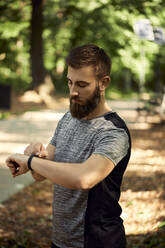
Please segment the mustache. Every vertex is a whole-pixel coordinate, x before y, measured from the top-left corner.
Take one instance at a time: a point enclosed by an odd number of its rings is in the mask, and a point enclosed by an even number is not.
[[[80,100],[79,96],[70,96],[70,100]]]

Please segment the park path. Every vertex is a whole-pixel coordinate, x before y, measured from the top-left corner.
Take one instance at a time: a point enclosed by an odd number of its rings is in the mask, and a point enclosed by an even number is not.
[[[41,142],[46,145],[49,142],[50,138],[53,134],[55,128],[59,119],[63,116],[64,112],[65,111],[57,112],[45,110],[40,112],[27,112],[20,116],[9,120],[1,120],[0,123],[0,203],[6,200],[11,196],[20,190],[24,187],[30,184],[34,181],[30,173],[25,174],[15,178],[12,177],[8,169],[5,165],[5,161],[8,156],[12,153],[23,153],[24,149],[29,143],[34,142]]]
[[[10,174],[8,169],[5,165],[5,161],[7,157],[12,153],[23,153],[24,149],[29,143],[34,142],[42,142],[43,144],[47,144],[52,136],[59,120],[63,115],[67,109],[61,109],[57,111],[46,110],[30,112],[26,112],[21,115],[8,120],[1,120],[0,123],[0,204],[6,200],[11,196],[29,184],[33,183],[33,179],[29,173],[25,174],[13,179],[13,178]],[[145,116],[139,117],[137,110],[139,106],[139,101],[110,101],[109,104],[113,110],[117,112],[126,122],[130,128],[142,128],[146,128],[149,124]]]

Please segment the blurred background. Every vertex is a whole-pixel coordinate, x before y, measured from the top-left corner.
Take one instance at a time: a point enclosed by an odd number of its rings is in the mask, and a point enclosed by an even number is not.
[[[9,154],[17,152],[22,153],[29,142],[41,142],[46,145],[52,136],[57,123],[68,107],[68,95],[65,59],[71,49],[77,46],[89,43],[93,43],[100,46],[111,56],[112,64],[111,83],[106,92],[106,96],[109,104],[115,110],[126,120],[132,136],[132,155],[123,181],[120,202],[123,209],[122,216],[125,226],[128,243],[128,248],[165,248],[165,168],[164,164],[165,158],[165,61],[165,0],[39,0],[0,0],[0,248],[48,248],[50,243],[52,214],[51,210],[52,198],[52,184],[47,181],[40,183],[34,182],[30,174],[23,175],[13,180],[5,164],[5,160]]]
[[[25,98],[52,107],[53,101],[59,96],[66,96],[67,93],[65,58],[70,50],[74,47],[88,43],[93,43],[102,47],[112,57],[112,79],[111,84],[107,90],[106,95],[108,99],[144,98],[149,99],[153,98],[160,102],[163,97],[163,90],[165,83],[165,65],[164,61],[165,53],[165,41],[163,35],[165,23],[165,2],[162,0],[151,0],[147,1],[139,0],[73,0],[29,0],[25,1],[21,0],[1,0],[0,5],[0,110],[5,108],[11,110],[18,98],[26,93]],[[149,26],[148,33],[144,34]],[[1,111],[1,118],[4,116]],[[27,91],[31,93],[27,95]]]

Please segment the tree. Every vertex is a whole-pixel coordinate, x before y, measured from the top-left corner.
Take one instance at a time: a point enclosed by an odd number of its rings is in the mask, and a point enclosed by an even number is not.
[[[45,77],[47,73],[46,74],[46,70],[44,66],[43,55],[43,41],[42,37],[43,25],[43,17],[42,13],[43,7],[43,0],[31,0],[32,7],[31,22],[30,31],[31,29],[30,44],[31,66],[32,80],[31,88],[35,89],[44,82]]]
[[[139,84],[139,76],[141,64],[140,55],[140,47],[141,43],[133,32],[133,24],[138,19],[148,18],[154,26],[165,26],[165,17],[164,0],[150,0],[145,1],[141,0],[137,1],[121,0],[72,0],[68,1],[64,0],[31,0],[27,1],[19,0],[1,0],[0,3],[0,62],[1,60],[0,73],[1,83],[8,84],[23,90],[34,89],[45,99],[40,90],[48,85],[47,90],[41,90],[49,95],[53,88],[49,74],[50,75],[57,90],[63,91],[68,87],[61,81],[65,76],[65,58],[71,48],[87,43],[94,43],[104,48],[111,55],[113,63],[112,70],[112,86],[120,88],[130,77],[136,86]],[[152,89],[155,81],[155,76],[154,67],[157,54],[161,52],[162,57],[165,53],[165,47],[161,47],[151,42],[144,41],[145,51],[146,81],[146,86]],[[165,78],[165,65],[161,63],[162,78]]]
[[[43,57],[43,41],[42,37],[43,27],[43,9],[44,1],[42,0],[31,0],[32,7],[31,18],[31,24],[30,28],[31,32],[30,47],[31,63],[31,67],[32,79],[31,88],[37,92],[41,97],[48,107],[52,107],[54,100],[55,99],[51,96],[54,90],[54,86],[47,70],[45,69]]]

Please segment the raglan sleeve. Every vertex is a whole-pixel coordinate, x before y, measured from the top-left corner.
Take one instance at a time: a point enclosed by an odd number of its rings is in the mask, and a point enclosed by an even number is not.
[[[124,129],[120,128],[116,128],[112,129],[100,130],[96,136],[96,138],[94,144],[94,150],[93,154],[99,154],[105,156],[110,159],[113,163],[115,165],[117,164],[124,158],[128,151],[129,147],[129,139],[128,135]]]

